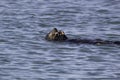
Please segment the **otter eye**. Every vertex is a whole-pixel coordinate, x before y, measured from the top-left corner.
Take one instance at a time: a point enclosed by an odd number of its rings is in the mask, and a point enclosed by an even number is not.
[[[58,32],[54,32],[56,33],[53,35],[58,36]]]

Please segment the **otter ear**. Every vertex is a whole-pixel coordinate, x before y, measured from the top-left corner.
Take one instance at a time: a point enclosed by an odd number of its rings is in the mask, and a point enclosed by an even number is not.
[[[50,34],[55,34],[55,32],[58,32],[57,28],[53,28],[49,33],[49,34],[52,33]]]
[[[58,32],[57,28],[53,28],[52,32],[53,31]]]

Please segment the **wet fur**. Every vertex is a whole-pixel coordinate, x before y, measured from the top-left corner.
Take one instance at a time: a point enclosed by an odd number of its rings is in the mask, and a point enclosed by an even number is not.
[[[94,44],[99,44],[97,45],[102,44],[115,44],[120,45],[120,41],[113,41],[105,40],[97,39],[93,40],[89,39],[68,39],[68,38],[63,31],[59,30],[61,31],[58,31],[57,28],[53,28],[53,30],[48,33],[45,38],[46,40],[53,41],[65,41],[75,43],[81,43]]]

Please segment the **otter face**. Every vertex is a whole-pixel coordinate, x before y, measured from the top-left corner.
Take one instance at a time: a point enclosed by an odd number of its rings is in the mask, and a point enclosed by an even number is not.
[[[50,40],[61,41],[68,39],[64,32],[63,31],[59,31],[55,28],[53,28],[53,30],[48,33],[45,38],[46,40]]]

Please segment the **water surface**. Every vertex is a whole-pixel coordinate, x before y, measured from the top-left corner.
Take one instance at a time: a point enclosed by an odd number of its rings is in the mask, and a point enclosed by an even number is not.
[[[120,40],[120,1],[118,0],[1,0],[0,5],[0,80],[120,80],[120,46],[114,45],[100,45],[78,44],[63,43],[55,42],[51,42],[44,40],[45,35],[53,28],[55,27],[59,29],[64,30],[68,37],[73,38],[85,38],[94,39],[99,38],[107,40]]]

